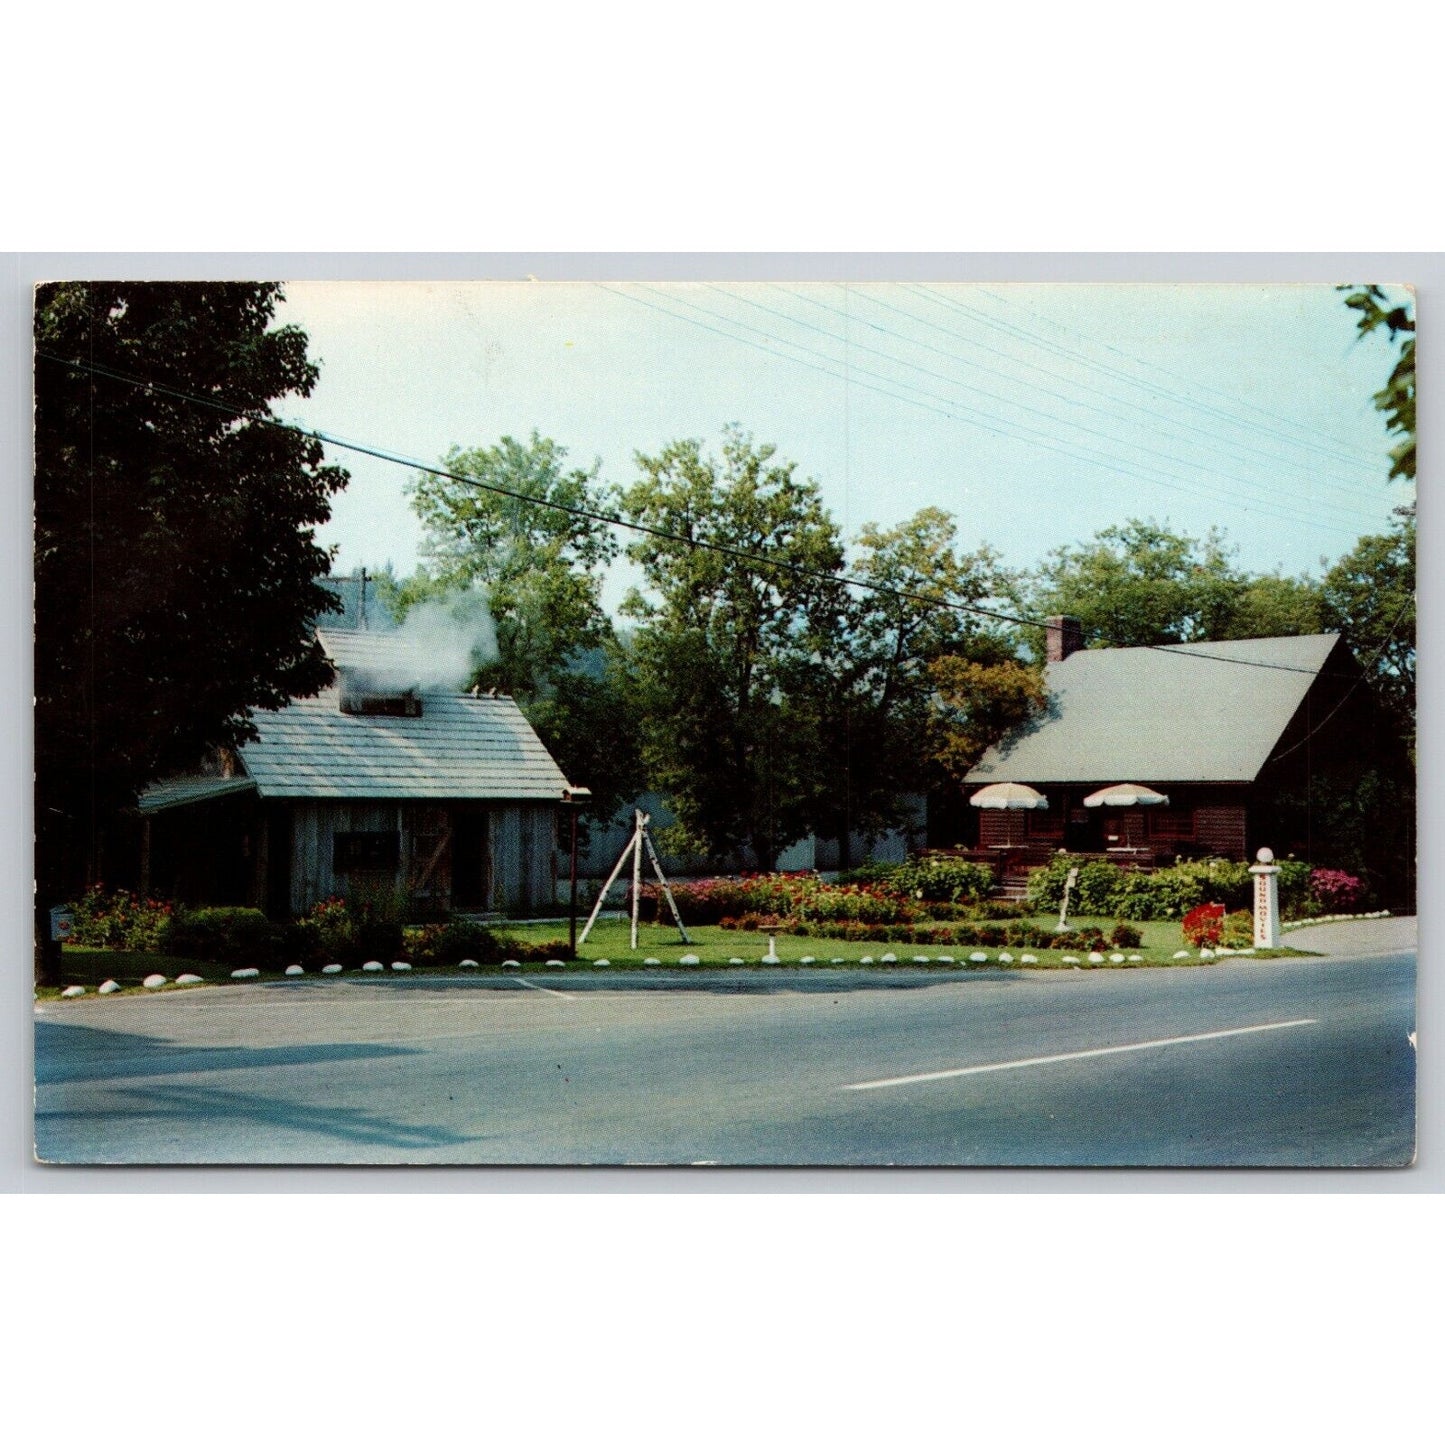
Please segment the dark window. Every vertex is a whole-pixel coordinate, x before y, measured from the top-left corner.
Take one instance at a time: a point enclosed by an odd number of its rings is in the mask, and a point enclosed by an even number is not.
[[[333,835],[333,871],[339,873],[353,871],[394,872],[399,864],[400,854],[400,832],[393,831],[371,831],[339,832]]]
[[[1152,809],[1147,812],[1150,836],[1163,839],[1193,839],[1195,835],[1194,816],[1192,809]]]
[[[346,690],[341,695],[341,711],[346,714],[371,716],[422,717],[422,703],[420,697],[411,692],[399,693],[371,693],[360,691]]]

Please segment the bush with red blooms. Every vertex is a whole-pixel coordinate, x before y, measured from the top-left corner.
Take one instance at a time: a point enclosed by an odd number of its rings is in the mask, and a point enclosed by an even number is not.
[[[1182,929],[1185,942],[1194,947],[1215,947],[1220,941],[1223,933],[1226,910],[1223,904],[1207,903],[1194,908],[1182,919]]]

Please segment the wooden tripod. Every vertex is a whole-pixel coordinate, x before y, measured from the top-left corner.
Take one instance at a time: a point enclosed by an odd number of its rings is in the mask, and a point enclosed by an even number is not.
[[[670,908],[683,942],[691,943],[648,832],[650,815],[635,809],[635,825],[633,835],[625,846],[604,887],[599,894],[579,940],[579,945],[584,944],[612,886],[630,855],[632,864],[631,947],[634,951],[638,945],[638,932],[642,859],[644,848]]]

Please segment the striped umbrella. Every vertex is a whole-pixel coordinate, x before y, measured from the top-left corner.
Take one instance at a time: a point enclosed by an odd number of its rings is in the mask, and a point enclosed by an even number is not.
[[[1143,805],[1168,805],[1169,797],[1140,784],[1127,783],[1109,786],[1084,798],[1084,806],[1089,807],[1109,806],[1116,807]]]
[[[973,807],[1012,810],[1047,809],[1049,803],[1043,794],[1024,784],[1008,782],[987,785],[972,795],[969,800]]]

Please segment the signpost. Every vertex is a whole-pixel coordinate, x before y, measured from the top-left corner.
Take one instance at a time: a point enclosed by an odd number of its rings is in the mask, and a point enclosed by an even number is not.
[[[1261,848],[1257,854],[1257,863],[1248,870],[1254,877],[1253,943],[1256,948],[1278,948],[1280,943],[1278,896],[1278,876],[1281,870],[1274,863],[1274,855],[1269,848]]]

